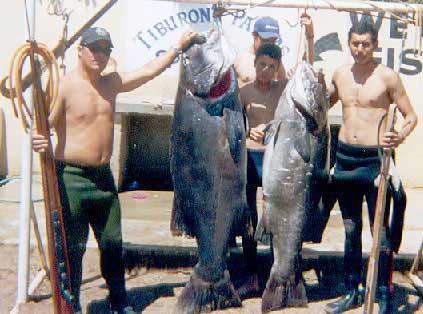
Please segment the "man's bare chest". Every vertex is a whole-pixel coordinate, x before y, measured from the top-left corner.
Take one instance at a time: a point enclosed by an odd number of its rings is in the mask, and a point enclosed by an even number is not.
[[[114,113],[114,107],[113,100],[104,95],[98,93],[87,91],[76,91],[70,95],[66,99],[66,113],[71,117],[79,119],[92,119],[101,116],[112,117]]]
[[[340,100],[342,101],[344,105],[352,105],[362,107],[385,107],[390,104],[390,99],[388,90],[385,84],[381,80],[376,78],[368,79],[363,82],[357,82],[353,79],[345,79],[340,81],[338,87],[338,91]]]

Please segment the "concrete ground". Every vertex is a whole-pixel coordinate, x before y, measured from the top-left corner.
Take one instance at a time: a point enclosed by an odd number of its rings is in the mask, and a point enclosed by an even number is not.
[[[130,299],[132,294],[143,293],[144,299],[146,289],[154,294],[141,302],[133,301],[134,306],[145,313],[168,313],[173,306],[177,296],[188,278],[192,265],[195,261],[195,241],[191,239],[172,237],[169,226],[173,192],[135,191],[120,194],[122,209],[123,236],[126,247],[150,256],[155,256],[155,260],[161,260],[169,268],[151,270],[146,274],[142,269],[128,274],[127,287],[130,292]],[[344,232],[340,212],[336,206],[332,213],[321,244],[305,244],[304,254],[305,260],[305,276],[310,304],[308,309],[283,310],[279,313],[322,313],[325,304],[342,293],[342,271],[339,264],[342,259]],[[0,280],[8,286],[0,294],[0,313],[8,313],[15,303],[18,235],[19,219],[19,202],[20,180],[13,180],[0,188],[0,258],[6,265],[0,266]],[[397,273],[394,278],[400,300],[397,305],[398,313],[423,313],[419,296],[404,276],[423,239],[423,221],[421,213],[421,204],[423,204],[423,190],[419,189],[407,190],[408,202],[402,246],[396,260]],[[84,277],[94,279],[83,288],[81,300],[88,313],[103,313],[98,309],[107,294],[99,277],[96,243],[91,233],[88,245],[89,249],[84,261],[85,268]],[[36,214],[42,238],[45,239],[45,227],[41,183],[36,176],[33,187],[33,196]],[[243,301],[243,309],[222,311],[222,313],[260,313],[260,298],[254,297]],[[50,313],[46,310],[52,303],[43,299],[38,302],[31,302],[20,308],[20,313]],[[329,285],[323,294],[316,276],[316,260],[322,273],[338,272],[336,279],[331,275],[327,276],[338,282]],[[36,248],[34,234],[31,230],[31,279],[40,267],[39,259]],[[365,219],[363,231],[363,252],[369,253],[371,245],[371,236],[365,212]],[[267,247],[259,246],[259,254],[265,264],[269,262],[269,251]],[[177,250],[182,256],[177,269],[170,266],[175,256],[168,256]],[[231,259],[232,268],[236,268],[240,260],[239,248],[234,250]],[[48,285],[44,284],[35,293],[48,294]],[[146,265],[145,259],[141,259],[134,264],[140,266]],[[149,266],[155,266],[151,258]],[[350,313],[362,313],[358,310]]]

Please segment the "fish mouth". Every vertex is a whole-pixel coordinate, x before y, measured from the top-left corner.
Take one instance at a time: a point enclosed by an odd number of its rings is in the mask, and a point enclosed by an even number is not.
[[[227,92],[231,87],[232,80],[231,71],[229,70],[223,74],[221,78],[217,80],[217,81],[212,87],[207,97],[208,98],[217,98],[222,96],[227,93]]]
[[[224,72],[224,63],[217,67],[216,64],[210,63],[207,65],[195,68],[188,72],[190,77],[197,78],[192,80],[190,79],[185,81],[191,82],[186,87],[195,95],[202,98],[214,97],[218,97],[223,94],[229,88],[231,79],[230,73],[229,69]],[[183,62],[189,62],[190,58],[183,55]],[[224,86],[227,86],[226,90],[225,90]]]
[[[185,89],[195,96],[202,98],[219,98],[228,93],[232,85],[232,76],[229,69],[233,66],[233,59],[235,59],[235,54],[230,48],[223,35],[222,31],[218,29],[213,29],[203,34],[201,38],[193,45],[182,54],[182,63],[184,70],[183,84],[185,85]]]

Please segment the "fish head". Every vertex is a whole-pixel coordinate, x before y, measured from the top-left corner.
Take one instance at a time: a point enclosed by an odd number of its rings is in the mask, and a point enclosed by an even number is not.
[[[314,70],[312,66],[306,62],[301,62],[297,67],[293,76],[294,81],[291,87],[291,95],[297,109],[302,115],[306,119],[309,130],[314,134],[320,133],[327,125],[329,105],[329,98],[327,94],[326,89],[322,83],[318,73]]]
[[[181,79],[180,84],[186,90],[195,95],[203,97],[207,96],[215,85],[225,76],[235,60],[235,52],[230,46],[223,35],[222,30],[217,28],[197,35],[199,39],[197,44],[192,45],[182,56],[181,73]]]

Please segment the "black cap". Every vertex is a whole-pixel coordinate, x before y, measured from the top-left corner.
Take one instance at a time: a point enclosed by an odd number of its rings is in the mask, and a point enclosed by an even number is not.
[[[99,27],[93,27],[88,29],[87,29],[82,35],[80,44],[84,46],[94,43],[94,42],[102,40],[107,41],[110,43],[110,47],[114,47],[113,46],[111,39],[110,34],[106,29]]]

